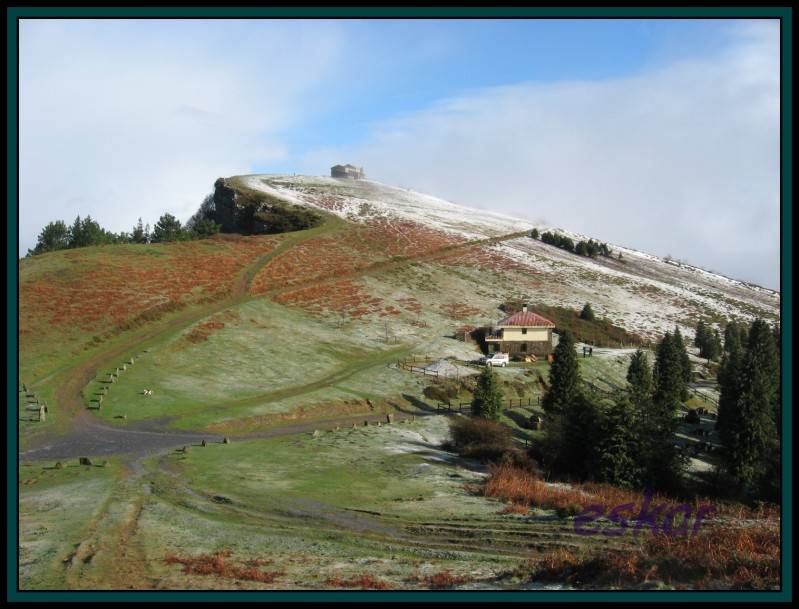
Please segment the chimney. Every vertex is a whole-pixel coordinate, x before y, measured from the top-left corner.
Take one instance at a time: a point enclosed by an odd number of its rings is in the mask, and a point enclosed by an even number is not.
[[[522,311],[526,313],[528,311],[528,307],[527,304],[523,304],[522,309]]]

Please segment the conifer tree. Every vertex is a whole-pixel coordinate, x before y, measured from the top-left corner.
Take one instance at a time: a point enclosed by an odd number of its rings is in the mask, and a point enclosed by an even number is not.
[[[550,386],[542,402],[545,412],[555,415],[563,413],[581,391],[579,366],[575,351],[575,345],[573,336],[570,331],[565,331],[561,337],[553,355],[553,362],[550,369],[549,380]]]
[[[682,372],[684,382],[680,389],[680,400],[685,401],[689,398],[688,389],[688,385],[692,378],[692,366],[689,355],[685,347],[683,338],[678,327],[675,326],[675,330],[673,336],[674,348],[675,348]]]
[[[734,386],[736,401],[725,403],[724,418],[720,430],[724,447],[723,453],[726,471],[737,484],[741,493],[750,493],[763,484],[764,479],[773,468],[769,468],[770,452],[779,451],[780,444],[776,416],[779,409],[779,361],[772,331],[764,320],[758,319],[751,325],[737,380],[729,376],[729,370],[725,370],[720,380],[723,392],[728,384]]]
[[[477,385],[473,395],[471,407],[473,416],[489,419],[497,420],[501,414],[502,395],[499,389],[496,376],[491,366],[486,366],[477,379]]]
[[[632,356],[626,377],[629,385],[630,400],[637,411],[642,416],[651,409],[653,386],[652,372],[649,363],[647,355],[639,348]]]
[[[697,323],[696,332],[695,330],[694,346],[701,349],[703,344],[706,339],[705,336],[706,328],[703,320],[701,318]]]
[[[600,431],[597,441],[596,476],[599,480],[625,487],[634,488],[640,486],[645,474],[645,464],[641,458],[644,452],[642,428],[636,405],[622,396],[603,414],[599,427]]]

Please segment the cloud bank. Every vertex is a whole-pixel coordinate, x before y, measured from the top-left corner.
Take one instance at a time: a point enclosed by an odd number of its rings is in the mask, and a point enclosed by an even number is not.
[[[370,135],[358,144],[342,149],[312,151],[306,158],[307,166],[324,167],[330,157],[364,165],[370,178],[435,194],[462,204],[521,216],[656,254],[672,256],[741,279],[779,289],[779,32],[776,23],[740,24],[730,32],[730,43],[712,57],[674,63],[621,79],[540,84],[526,83],[471,92],[439,103],[423,111],[372,124]]]
[[[139,216],[152,223],[166,210],[185,220],[197,208],[217,177],[246,172],[251,167],[273,163],[287,157],[287,143],[281,133],[317,110],[319,88],[329,84],[332,64],[338,61],[342,47],[340,33],[335,24],[314,25],[302,22],[176,21],[42,21],[22,22],[20,64],[20,254],[33,246],[39,230],[47,221],[90,215],[108,229],[129,231]]]

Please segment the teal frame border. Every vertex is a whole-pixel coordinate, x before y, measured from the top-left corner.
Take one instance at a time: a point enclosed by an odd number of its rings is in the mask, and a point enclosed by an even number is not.
[[[7,347],[7,405],[17,403],[12,388],[18,379],[18,122],[18,20],[25,18],[417,18],[762,18],[781,19],[781,289],[783,441],[782,446],[782,591],[368,591],[18,591],[17,551],[18,513],[17,422],[15,409],[7,408],[6,567],[6,602],[70,601],[74,602],[155,601],[207,602],[212,601],[276,602],[295,601],[373,602],[390,601],[531,602],[554,601],[657,602],[699,602],[704,601],[783,602],[792,600],[792,552],[793,548],[792,495],[792,314],[792,166],[793,138],[792,7],[570,7],[558,8],[456,7],[294,7],[6,7],[7,47]]]

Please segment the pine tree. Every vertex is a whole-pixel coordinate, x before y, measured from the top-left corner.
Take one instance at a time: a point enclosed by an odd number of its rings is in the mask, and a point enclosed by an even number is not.
[[[530,235],[532,239],[538,239],[539,237],[539,232],[537,228],[533,228]]]
[[[697,324],[694,341],[694,346],[701,349],[706,339],[705,333],[706,329],[703,319],[700,319]]]
[[[679,483],[683,463],[674,444],[674,436],[678,422],[676,411],[681,401],[683,393],[687,393],[685,381],[684,366],[681,354],[684,350],[681,337],[667,333],[657,346],[656,359],[653,369],[653,381],[654,385],[653,398],[649,411],[644,414],[641,431],[645,439],[642,460],[645,465],[644,483],[653,487],[669,488],[674,487]]]
[[[131,235],[131,239],[133,243],[147,243],[146,239],[145,232],[144,228],[142,224],[142,219],[140,216],[137,223],[134,227]]]
[[[645,463],[640,459],[645,450],[642,442],[644,438],[636,406],[625,398],[621,396],[603,415],[600,420],[596,456],[596,477],[601,481],[629,488],[640,487],[645,473]]]
[[[33,250],[29,250],[29,254],[38,254],[68,248],[70,240],[70,230],[63,221],[57,221],[48,223],[42,230],[37,239],[37,243]]]
[[[716,428],[719,432],[721,441],[724,446],[732,445],[733,440],[731,434],[739,425],[738,401],[742,388],[742,380],[741,375],[743,364],[743,350],[736,331],[729,324],[725,330],[725,348],[717,375],[720,392]]]
[[[595,316],[590,303],[586,303],[581,311],[579,317],[584,320],[591,321],[595,320]]]
[[[692,379],[692,366],[690,358],[685,346],[683,338],[678,327],[675,326],[675,330],[673,336],[673,340],[682,372],[684,382],[680,389],[680,401],[686,401],[689,397],[688,386]]]
[[[542,404],[548,414],[561,414],[581,392],[579,366],[575,351],[575,345],[573,335],[566,330],[560,338],[553,355],[553,362],[550,369],[549,378],[550,386],[544,397]]]
[[[729,352],[735,350],[741,350],[745,348],[747,339],[747,330],[744,323],[734,321],[727,324],[724,335],[724,351]]]
[[[153,230],[151,238],[153,242],[164,242],[180,240],[183,236],[183,232],[180,221],[171,214],[165,213],[160,217]]]
[[[779,408],[779,361],[772,331],[763,320],[757,318],[751,327],[741,368],[740,380],[737,385],[738,394],[735,404],[728,404],[725,414],[726,420],[722,426],[723,434],[725,468],[742,492],[751,493],[762,482],[768,471],[769,453],[779,449],[779,438],[775,415]]]
[[[499,389],[496,376],[491,366],[486,366],[477,379],[477,385],[473,395],[472,406],[472,416],[496,420],[500,417],[502,402],[502,395]]]
[[[651,409],[653,386],[652,372],[649,363],[647,355],[639,348],[633,355],[630,362],[627,373],[627,379],[629,386],[630,399],[633,405],[641,416]]]
[[[656,405],[666,412],[675,413],[682,400],[682,396],[685,390],[685,380],[684,367],[679,346],[673,335],[666,333],[658,345],[656,352],[656,359],[653,369],[654,391],[653,397]]]
[[[558,468],[581,479],[594,475],[597,461],[597,447],[600,434],[600,416],[598,408],[592,396],[580,390],[564,409],[560,419],[558,439],[559,447],[557,461]]]

